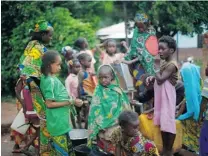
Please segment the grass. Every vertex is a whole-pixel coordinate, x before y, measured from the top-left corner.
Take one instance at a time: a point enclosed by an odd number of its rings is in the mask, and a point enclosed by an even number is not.
[[[1,96],[1,102],[13,103],[13,104],[17,103],[14,101],[16,101],[15,97],[13,97],[9,95],[10,96]]]

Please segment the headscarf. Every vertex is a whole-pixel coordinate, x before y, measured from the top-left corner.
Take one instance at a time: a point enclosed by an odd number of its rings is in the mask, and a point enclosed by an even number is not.
[[[100,130],[111,127],[119,123],[118,122],[117,120],[120,114],[123,110],[130,109],[129,101],[127,96],[120,87],[118,77],[117,77],[115,72],[111,66],[109,65],[103,65],[99,67],[98,72],[99,74],[100,69],[104,66],[108,66],[111,68],[115,78],[115,82],[106,87],[103,87],[99,82],[96,88],[91,102],[88,120],[88,128],[89,132],[88,145],[91,146],[92,142],[96,137]]]
[[[178,119],[179,120],[184,120],[193,116],[193,117],[197,122],[198,118],[199,120],[201,99],[201,94],[200,79],[201,81],[200,72],[200,67],[199,67],[194,64],[187,62],[185,63],[184,63],[181,69],[181,75],[184,83],[185,91],[185,95],[186,103],[187,113],[184,114],[179,116]]]
[[[63,46],[61,53],[65,56],[67,52],[67,51],[71,51],[73,56],[76,52],[73,48],[69,46],[65,46],[64,48]]]
[[[35,24],[34,32],[38,32],[45,31],[53,30],[53,29],[52,25],[48,22],[44,20],[40,20],[42,21],[38,21],[37,24]]]
[[[137,13],[135,16],[134,20],[136,21],[134,22],[140,22],[145,23],[149,21],[148,16],[146,14],[142,13]]]

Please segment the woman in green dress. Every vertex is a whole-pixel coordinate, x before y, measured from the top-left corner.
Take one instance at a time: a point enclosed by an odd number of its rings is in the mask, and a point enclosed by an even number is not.
[[[146,14],[143,14],[137,13],[135,17],[135,27],[133,33],[133,37],[131,41],[131,44],[129,48],[129,51],[125,57],[125,59],[124,63],[130,64],[131,69],[133,77],[135,81],[135,88],[140,92],[144,90],[144,86],[142,84],[142,77],[143,77],[145,73],[147,73],[151,75],[154,75],[155,71],[154,70],[154,62],[155,64],[154,58],[158,53],[158,43],[156,35],[156,31],[154,29],[150,24],[150,22]]]
[[[40,141],[39,148],[39,154],[44,156],[49,155],[49,136],[50,136],[46,128],[45,111],[45,104],[39,87],[40,83],[40,74],[41,76],[40,67],[42,62],[41,60],[43,55],[47,50],[48,49],[44,46],[46,45],[51,41],[53,33],[53,27],[46,21],[39,21],[35,26],[35,27],[32,33],[32,38],[31,40],[26,47],[23,54],[20,59],[20,62],[19,67],[21,75],[20,77],[25,81],[26,87],[28,87],[29,88],[31,93],[33,106],[40,120],[40,132],[39,137]]]

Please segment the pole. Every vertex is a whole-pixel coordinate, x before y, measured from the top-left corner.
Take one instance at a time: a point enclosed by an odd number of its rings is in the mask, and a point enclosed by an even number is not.
[[[125,40],[128,46],[129,44],[128,37],[128,33],[127,29],[128,29],[127,25],[128,19],[127,20],[127,15],[126,2],[123,2],[124,18],[125,30]]]
[[[179,36],[177,31],[177,40],[176,38],[177,46],[177,54],[176,52],[177,58],[177,63],[179,60],[179,51],[178,44]]]

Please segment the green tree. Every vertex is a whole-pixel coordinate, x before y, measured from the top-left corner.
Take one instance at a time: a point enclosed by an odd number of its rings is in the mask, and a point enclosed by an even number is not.
[[[74,19],[68,9],[56,7],[57,8],[48,8],[44,11],[38,10],[36,6],[35,10],[31,10],[27,9],[27,16],[29,13],[28,19],[22,23],[18,23],[17,27],[13,29],[9,39],[9,44],[11,48],[11,52],[7,52],[8,50],[3,51],[4,55],[2,59],[2,92],[7,93],[7,94],[13,92],[14,85],[17,79],[18,75],[16,68],[20,57],[23,53],[26,45],[30,38],[29,33],[29,29],[33,28],[36,22],[41,19],[45,19],[51,22],[55,30],[52,43],[49,47],[49,49],[54,49],[60,51],[63,46],[68,45],[72,45],[77,38],[81,36],[86,37],[92,46],[95,42],[95,29],[93,29],[90,23],[85,23],[78,19]],[[34,5],[39,3],[35,2],[34,1]],[[20,5],[22,8],[25,4]]]
[[[1,5],[2,11],[2,17],[1,21],[2,35],[1,39],[2,43],[1,56],[1,74],[2,94],[14,94],[14,84],[16,83],[17,79],[17,73],[16,66],[18,62],[18,60],[20,56],[23,51],[21,53],[16,49],[15,48],[20,48],[24,47],[27,41],[28,33],[29,33],[28,29],[23,29],[18,33],[20,33],[22,38],[18,38],[21,39],[18,45],[14,48],[11,44],[12,35],[13,33],[13,29],[17,27],[23,23],[23,21],[27,21],[34,20],[37,16],[41,16],[42,13],[51,8],[51,2],[22,2],[2,1]]]
[[[191,34],[194,32],[199,33],[199,34],[203,32],[203,27],[208,28],[208,17],[206,16],[208,13],[208,2],[204,1],[170,1],[146,1],[142,2],[139,1],[135,2],[114,2],[114,6],[115,6],[119,13],[122,12],[123,8],[122,7],[122,3],[126,3],[127,9],[128,18],[129,20],[133,20],[134,16],[135,16],[136,12],[141,12],[146,13],[149,17],[157,32],[157,36],[160,37],[163,35],[168,35],[173,36],[179,31],[181,31],[183,35],[184,34]],[[122,16],[119,17],[122,18]]]

